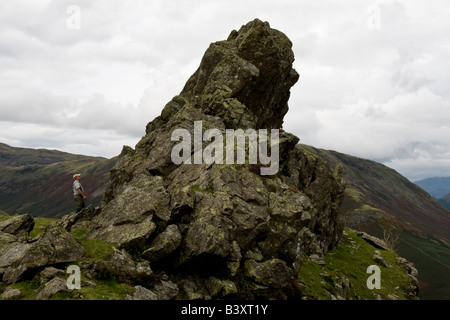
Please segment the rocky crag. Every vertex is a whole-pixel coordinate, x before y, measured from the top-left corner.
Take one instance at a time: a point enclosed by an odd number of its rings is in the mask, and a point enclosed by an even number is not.
[[[184,128],[194,135],[194,121],[202,121],[203,128],[217,128],[223,132],[227,129],[270,129],[282,127],[283,118],[288,110],[289,90],[300,77],[292,66],[294,59],[291,42],[285,34],[271,28],[268,23],[255,20],[230,34],[226,41],[212,43],[206,51],[198,69],[187,82],[183,90],[164,107],[160,116],[147,125],[146,133],[134,150],[128,147],[124,148],[111,175],[111,184],[100,207],[74,218],[74,222],[67,225],[68,230],[81,226],[90,229],[86,237],[119,244],[129,252],[137,252],[150,263],[152,269],[189,276],[192,282],[189,286],[196,287],[211,277],[232,279],[238,274],[252,281],[249,293],[252,297],[273,298],[286,298],[295,295],[294,276],[299,269],[305,256],[313,254],[321,257],[338,242],[343,229],[337,217],[345,186],[338,172],[332,171],[326,162],[297,148],[298,138],[288,133],[281,133],[279,140],[280,164],[278,174],[271,176],[261,176],[257,165],[245,164],[174,164],[170,153],[177,142],[171,141],[173,129]],[[232,288],[236,285],[230,280]]]
[[[279,129],[288,108],[289,90],[300,78],[292,66],[294,59],[291,42],[285,34],[271,28],[267,22],[255,20],[230,33],[228,40],[212,43],[207,50],[198,69],[190,78],[181,92],[166,105],[159,116],[147,125],[146,134],[134,148],[124,147],[111,174],[111,182],[99,207],[89,207],[79,213],[64,216],[60,224],[48,227],[44,233],[32,241],[19,242],[16,236],[1,233],[5,245],[0,267],[3,283],[10,284],[42,271],[46,267],[74,261],[83,255],[82,249],[70,236],[77,230],[83,230],[86,239],[111,243],[119,247],[107,261],[88,261],[81,266],[82,272],[91,279],[106,274],[135,285],[136,289],[129,299],[217,298],[266,299],[285,299],[299,297],[298,273],[308,256],[320,264],[325,254],[339,242],[343,229],[338,214],[345,187],[339,168],[332,170],[328,163],[298,146],[299,137],[283,132],[279,136],[279,171],[272,175],[261,175],[262,163],[228,164],[174,164],[170,153],[178,142],[171,140],[173,130],[182,128],[194,135],[194,122],[201,121],[204,130],[215,127],[225,135],[225,129]],[[26,246],[26,250],[19,250],[19,246]]]

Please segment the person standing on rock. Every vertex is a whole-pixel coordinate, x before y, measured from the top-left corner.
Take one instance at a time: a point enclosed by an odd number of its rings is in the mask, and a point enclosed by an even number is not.
[[[73,185],[73,189],[74,199],[76,203],[76,213],[80,212],[85,206],[85,203],[86,197],[84,193],[84,190],[80,182],[81,176],[81,174],[74,174],[73,177],[74,180]]]

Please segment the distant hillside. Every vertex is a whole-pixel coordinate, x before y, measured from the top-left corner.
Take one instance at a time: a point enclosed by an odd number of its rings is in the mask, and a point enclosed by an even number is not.
[[[450,212],[443,207],[429,194],[394,170],[376,162],[347,155],[333,151],[318,149],[305,145],[300,146],[326,160],[334,167],[340,163],[343,168],[343,175],[347,182],[346,193],[341,211],[346,218],[346,224],[354,229],[362,230],[383,238],[383,229],[380,224],[385,218],[400,225],[403,230],[397,248],[400,255],[415,263],[419,271],[419,279],[422,285],[419,296],[430,299],[450,299]]]
[[[333,151],[320,150],[306,145],[301,145],[306,149],[322,157],[335,166],[339,163],[344,166],[344,178],[348,181],[346,199],[342,209],[347,213],[363,206],[372,213],[366,217],[362,214],[358,217],[353,217],[354,222],[361,224],[368,221],[374,215],[382,213],[397,220],[405,228],[436,237],[450,243],[450,212],[446,210],[432,197],[422,189],[414,184],[394,170],[376,162],[347,155]]]
[[[449,210],[450,210],[450,193],[438,199],[438,202],[442,205]]]
[[[442,199],[446,201],[449,201],[450,203],[450,193],[446,195],[441,198]]]
[[[432,196],[437,199],[440,204],[447,209],[450,210],[450,177],[433,177],[435,178],[430,178],[414,182],[419,186],[426,191]]]
[[[29,213],[34,216],[49,217],[60,217],[75,210],[71,187],[73,182],[72,177],[75,172],[83,175],[82,183],[88,196],[88,204],[97,205],[102,199],[106,185],[109,180],[109,171],[115,163],[115,158],[109,159],[71,154],[53,150],[17,148],[0,143],[0,209],[12,214],[20,214]]]
[[[31,165],[45,165],[69,161],[74,161],[91,159],[104,159],[102,158],[95,158],[83,155],[77,155],[55,150],[22,148],[20,147],[12,147],[6,144],[0,143],[0,167],[17,167]]]
[[[450,194],[450,177],[433,177],[435,178],[430,178],[414,182],[416,184],[426,191],[431,195],[436,198],[441,198],[449,194]]]

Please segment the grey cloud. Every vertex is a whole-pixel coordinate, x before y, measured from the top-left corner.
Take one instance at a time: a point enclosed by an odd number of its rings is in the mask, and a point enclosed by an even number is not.
[[[392,82],[394,85],[407,91],[416,91],[423,87],[427,87],[435,82],[426,71],[420,68],[424,66],[421,66],[420,59],[423,59],[420,54],[418,55],[410,51],[411,50],[400,49],[398,59],[393,63],[392,70]]]

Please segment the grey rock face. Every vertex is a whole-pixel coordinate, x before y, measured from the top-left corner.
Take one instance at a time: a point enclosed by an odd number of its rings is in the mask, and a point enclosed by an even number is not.
[[[181,242],[182,236],[177,226],[174,224],[168,226],[165,231],[158,235],[152,242],[149,249],[143,252],[143,257],[147,259],[151,262],[157,261],[161,259],[166,257],[176,250]]]
[[[15,289],[11,287],[7,287],[4,292],[0,295],[0,300],[18,299],[19,298],[22,296],[22,292],[18,289]]]
[[[295,290],[292,286],[292,282],[294,274],[292,269],[288,267],[284,261],[279,259],[271,259],[260,263],[250,260],[245,261],[244,269],[245,275],[253,280],[256,284],[253,291],[257,297],[260,296],[263,298],[278,299],[286,299]]]
[[[55,277],[47,283],[45,285],[41,290],[36,296],[36,300],[47,300],[51,298],[54,294],[61,292],[71,292],[67,285],[66,280],[63,279],[59,277]]]
[[[107,261],[99,261],[95,262],[92,268],[94,273],[100,278],[108,278],[113,277],[122,282],[134,282],[147,283],[152,279],[153,273],[148,261],[145,261],[136,263],[129,254],[124,250],[119,250],[113,247],[114,253]]]
[[[409,295],[413,297],[418,295],[419,289],[419,283],[418,276],[419,272],[418,271],[415,267],[413,263],[410,262],[404,258],[400,257],[396,257],[397,261],[402,268],[406,271],[408,275],[411,279],[411,284],[410,282],[409,288],[410,290]]]
[[[0,232],[0,275],[4,273],[4,272],[13,262],[17,260],[22,259],[24,254],[30,246],[30,244],[20,241],[19,241],[17,237],[6,233]]]
[[[199,68],[187,82],[180,95],[189,97],[199,96],[201,100],[199,106],[205,113],[217,115],[224,119],[228,128],[251,128],[280,128],[283,122],[283,118],[289,109],[287,104],[290,94],[289,89],[299,80],[299,74],[291,67],[294,60],[291,41],[280,31],[270,28],[269,23],[255,20],[242,27],[239,31],[233,31],[226,41],[222,41],[211,44],[204,55]],[[219,92],[231,107],[227,109],[223,104],[223,99],[215,99]]]
[[[42,271],[40,273],[40,283],[43,284],[44,284],[48,282],[52,279],[58,276],[62,277],[63,276],[65,275],[65,271],[52,267],[47,267]]]

